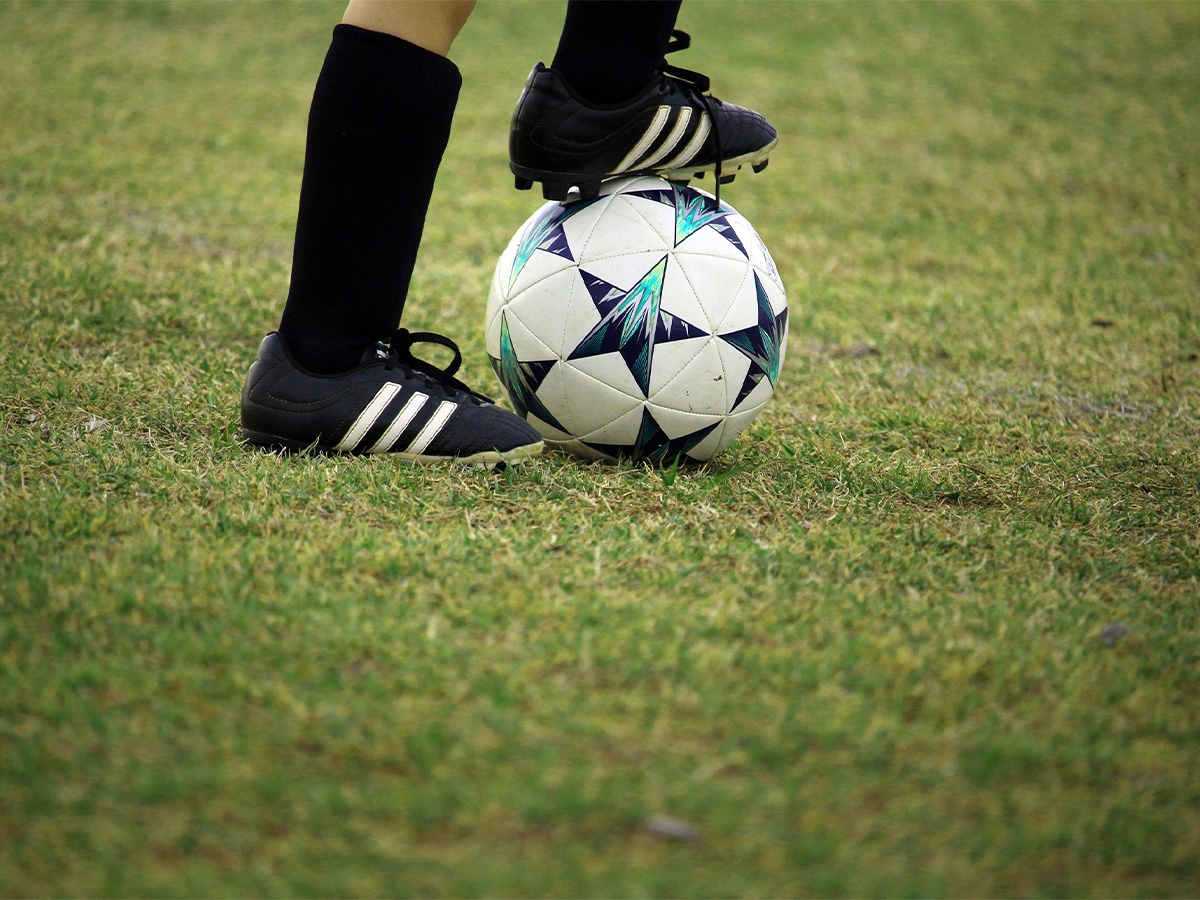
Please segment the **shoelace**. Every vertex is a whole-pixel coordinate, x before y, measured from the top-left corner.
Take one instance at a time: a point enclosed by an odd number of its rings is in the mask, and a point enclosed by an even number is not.
[[[658,70],[682,88],[687,94],[696,99],[702,104],[709,117],[716,155],[714,201],[714,209],[720,209],[720,190],[722,174],[722,154],[719,130],[714,104],[721,102],[710,94],[710,79],[704,74],[669,64],[664,60]],[[688,49],[690,45],[690,34],[680,30],[673,30],[665,52],[667,54]]]
[[[462,364],[462,355],[456,343],[446,336],[431,332],[412,332],[401,327],[395,333],[388,344],[380,344],[380,350],[387,359],[385,366],[390,369],[399,365],[409,377],[415,372],[427,382],[455,392],[464,393],[481,402],[492,403],[492,399],[477,392],[453,377]],[[451,350],[454,356],[445,368],[438,368],[435,364],[412,355],[412,346],[418,343],[434,344]]]

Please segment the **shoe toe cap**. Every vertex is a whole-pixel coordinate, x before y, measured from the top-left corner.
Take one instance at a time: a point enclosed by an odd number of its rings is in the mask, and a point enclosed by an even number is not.
[[[468,408],[470,413],[458,416],[444,430],[437,443],[438,455],[465,456],[492,451],[504,453],[539,443],[542,439],[539,433],[523,419],[509,411],[490,404]]]

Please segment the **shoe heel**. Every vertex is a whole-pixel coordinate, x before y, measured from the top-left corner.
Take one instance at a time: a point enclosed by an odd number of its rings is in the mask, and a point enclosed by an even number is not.
[[[541,183],[543,196],[546,200],[559,201],[591,200],[599,196],[603,179],[577,180],[577,176],[564,173],[555,173],[550,177],[545,177],[548,173],[541,173],[535,170],[523,170],[524,174],[514,171],[514,182],[517,189],[522,190],[530,189],[534,183]]]
[[[568,199],[569,193],[572,186],[569,182],[562,182],[542,181],[542,188],[543,195],[546,200],[564,201]]]

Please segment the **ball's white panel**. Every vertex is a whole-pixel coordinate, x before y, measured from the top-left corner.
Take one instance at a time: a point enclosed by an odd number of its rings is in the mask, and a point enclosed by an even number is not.
[[[669,259],[664,277],[661,304],[662,310],[706,332],[711,332],[708,321],[708,313],[687,273],[680,268],[678,255],[672,254]]]
[[[539,287],[542,282],[563,272],[574,269],[576,262],[542,250],[534,250],[526,263],[517,275],[511,286],[501,286],[509,300],[518,298],[528,291]]]
[[[578,270],[572,269],[538,284],[514,299],[509,305],[510,313],[519,317],[553,354],[565,360],[570,355],[599,322],[601,318],[595,303],[583,282]]]
[[[670,439],[680,439],[715,425],[718,429],[725,420],[723,416],[704,415],[689,413],[648,403],[647,407],[658,425]],[[702,457],[688,450],[688,455],[698,459]]]
[[[643,403],[639,401],[634,407],[621,415],[594,429],[580,434],[579,439],[590,443],[628,446],[632,447],[636,442],[641,427]]]
[[[573,373],[575,380],[572,384],[585,393],[589,388],[589,384],[596,383],[602,384],[629,397],[631,401],[641,402],[644,398],[641,389],[622,357],[617,353],[599,355],[565,361],[562,368]]]
[[[725,324],[731,318],[753,320],[746,317],[757,307],[750,267],[739,257],[723,257],[678,253],[674,257],[676,271],[692,294],[694,308],[690,313],[703,320],[695,323],[711,333],[728,329]],[[680,315],[686,318],[688,314],[683,312],[684,304],[680,301]],[[749,296],[749,311],[738,309],[747,305]],[[676,285],[674,289],[682,292],[682,286]]]
[[[609,228],[606,220],[604,228],[595,228],[588,241],[587,253],[588,259],[603,259],[629,252],[632,246],[665,253],[674,249],[674,213],[669,206],[640,197],[631,197],[627,193],[619,197],[614,197],[605,217],[618,215],[618,228]]]
[[[703,255],[741,260],[744,264],[750,264],[746,254],[726,236],[722,229],[706,226],[695,231],[681,241],[674,249],[681,254]],[[732,225],[731,217],[721,219],[722,228],[726,225]],[[745,245],[741,234],[735,234],[736,238]]]
[[[571,434],[582,435],[593,432],[636,408],[640,409],[643,402],[636,384],[616,355],[611,355],[557,364],[539,390],[538,396]]]
[[[613,198],[603,196],[591,202],[581,202],[577,201],[564,205],[554,200],[547,204],[547,209],[562,208],[570,214],[564,219],[564,229],[575,261],[587,256],[586,249],[589,237],[601,219],[606,218],[607,207]]]
[[[575,277],[568,303],[562,314],[561,351],[563,358],[569,358],[573,352],[602,319],[593,298],[583,283],[581,275],[577,272]]]
[[[730,402],[725,384],[726,378],[721,353],[712,337],[671,343],[656,347],[650,381],[650,399],[656,405],[696,414],[723,415],[729,411]]]
[[[603,227],[593,227],[580,251],[580,258],[588,262],[585,268],[612,257],[623,257],[632,251],[656,254],[659,259],[672,248],[671,243],[664,239],[661,233],[626,197],[613,198],[604,214]],[[648,210],[660,219],[664,217],[656,210]]]
[[[596,218],[593,213],[588,221],[589,210],[587,206],[564,206],[556,202],[547,202],[528,218],[507,246],[497,265],[497,283],[505,297],[516,297],[523,291],[540,280],[575,264],[582,241],[581,233],[595,226]]]
[[[510,340],[517,358],[522,361],[541,361],[555,359],[556,355],[553,349],[547,345],[540,335],[534,334],[511,306],[503,310],[504,319],[507,323]],[[500,331],[499,325],[496,330]]]
[[[547,351],[556,355],[562,355],[563,351],[565,326],[577,287],[578,274],[574,267],[568,267],[534,283],[514,296],[508,303],[509,321],[520,320],[531,335],[535,335]]]

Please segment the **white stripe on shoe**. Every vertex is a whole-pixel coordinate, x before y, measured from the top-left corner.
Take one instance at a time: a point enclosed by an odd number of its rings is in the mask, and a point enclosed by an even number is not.
[[[680,107],[676,123],[667,137],[660,146],[646,157],[639,160],[633,168],[640,170],[652,166],[676,148],[680,143],[686,131],[692,115],[692,109],[688,107]]]
[[[658,108],[652,121],[640,139],[621,162],[614,168],[611,174],[618,174],[631,168],[633,163],[646,153],[661,133],[669,120],[672,107],[668,105],[663,105]]]
[[[401,389],[399,385],[394,383],[387,383],[382,385],[374,397],[354,421],[344,436],[333,449],[340,452],[353,452],[357,446]]]
[[[407,454],[418,455],[422,454],[442,430],[459,405],[452,401],[444,400],[439,405],[431,417],[404,452]]]
[[[421,392],[415,392],[404,405],[388,427],[380,437],[367,452],[372,453],[387,452],[412,421],[420,410],[429,399],[429,395]]]
[[[691,159],[700,151],[711,129],[710,117],[706,112],[702,112],[696,131],[692,138],[680,153],[675,157],[658,167],[663,170],[668,170],[685,165]]]

